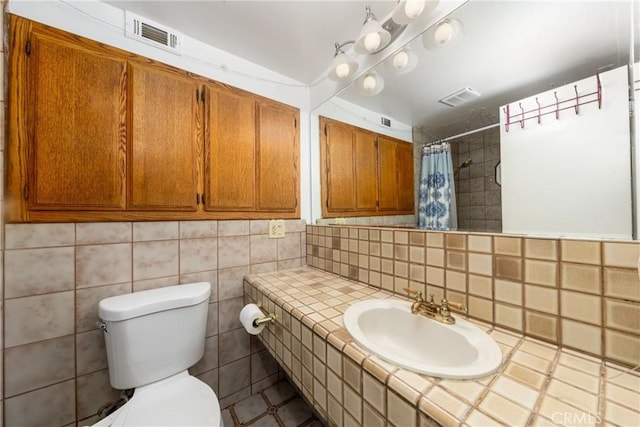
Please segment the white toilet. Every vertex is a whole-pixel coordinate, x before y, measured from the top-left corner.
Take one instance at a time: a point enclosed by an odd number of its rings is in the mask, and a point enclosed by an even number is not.
[[[107,298],[99,302],[100,325],[104,332],[108,360],[110,383],[116,389],[135,389],[133,396],[121,407],[94,425],[98,427],[117,426],[189,426],[223,427],[218,399],[212,389],[208,385],[189,374],[187,369],[200,360],[204,353],[205,336],[210,292],[210,284],[206,282],[173,286]]]

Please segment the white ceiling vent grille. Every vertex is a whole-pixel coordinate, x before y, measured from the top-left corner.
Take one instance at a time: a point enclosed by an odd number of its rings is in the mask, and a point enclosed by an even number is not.
[[[174,30],[156,23],[146,18],[137,15],[125,10],[125,32],[126,36],[169,51],[177,54],[181,54],[182,40],[182,34]]]
[[[439,102],[452,107],[455,107],[472,100],[480,96],[480,93],[469,87],[465,87],[450,94],[439,100]]]

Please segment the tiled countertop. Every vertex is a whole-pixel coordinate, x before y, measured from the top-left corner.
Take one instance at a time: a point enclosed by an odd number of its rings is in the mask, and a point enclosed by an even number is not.
[[[640,426],[640,375],[624,367],[569,350],[469,319],[499,342],[503,355],[503,363],[497,374],[474,380],[448,380],[417,374],[387,363],[357,345],[344,328],[342,316],[347,307],[358,300],[398,297],[388,292],[309,267],[245,276],[245,298],[260,302],[279,317],[276,325],[270,325],[261,333],[261,340],[309,399],[324,416],[328,415],[331,423],[368,425],[367,420],[385,419],[397,427],[431,425],[430,418],[443,425],[487,426],[492,425],[599,425]]]

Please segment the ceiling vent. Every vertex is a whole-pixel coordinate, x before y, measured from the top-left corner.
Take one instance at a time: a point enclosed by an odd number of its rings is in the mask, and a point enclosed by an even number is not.
[[[465,87],[454,92],[439,100],[439,102],[452,107],[456,107],[462,104],[470,101],[480,96],[480,94],[473,89],[469,87]]]
[[[138,40],[153,46],[158,47],[177,54],[181,55],[182,41],[182,34],[174,30],[156,23],[146,18],[137,15],[125,10],[125,33],[127,37]]]

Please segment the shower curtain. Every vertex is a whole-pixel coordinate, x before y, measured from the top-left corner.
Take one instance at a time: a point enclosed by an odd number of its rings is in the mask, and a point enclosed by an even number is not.
[[[450,144],[445,142],[443,143],[423,147],[422,161],[419,194],[419,228],[435,230],[457,230],[457,219],[454,182],[454,171],[452,162]]]

